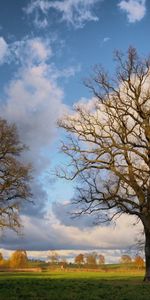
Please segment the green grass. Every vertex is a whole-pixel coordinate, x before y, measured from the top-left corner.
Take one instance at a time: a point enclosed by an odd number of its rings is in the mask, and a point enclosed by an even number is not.
[[[99,300],[103,299],[108,300],[150,300],[150,285],[143,283],[143,271],[124,271],[116,272],[112,271],[108,272],[90,272],[83,271],[79,272],[59,271],[54,272],[32,273],[0,273],[0,300],[64,300]]]

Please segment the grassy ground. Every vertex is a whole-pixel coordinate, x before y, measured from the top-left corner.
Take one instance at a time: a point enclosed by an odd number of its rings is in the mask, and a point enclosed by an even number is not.
[[[150,300],[150,285],[142,282],[143,276],[143,272],[137,271],[103,272],[85,272],[54,271],[56,272],[34,273],[0,273],[0,300],[64,300],[99,300],[103,299],[108,300]]]

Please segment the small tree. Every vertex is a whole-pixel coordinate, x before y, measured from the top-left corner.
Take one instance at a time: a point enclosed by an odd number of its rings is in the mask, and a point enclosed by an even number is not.
[[[66,258],[64,258],[60,261],[60,265],[62,270],[67,268],[68,263]]]
[[[0,251],[0,266],[3,266],[4,260],[2,253]]]
[[[59,257],[56,251],[52,250],[51,250],[48,255],[48,260],[49,260],[51,264],[57,264],[59,261]]]
[[[22,268],[27,266],[27,264],[28,260],[26,251],[21,250],[17,250],[11,255],[10,260],[10,267],[13,268]]]
[[[62,145],[62,151],[70,158],[69,166],[58,172],[58,176],[69,180],[78,179],[77,192],[74,201],[79,207],[78,214],[92,213],[97,216],[97,222],[103,222],[110,221],[117,215],[119,216],[123,214],[133,215],[139,218],[143,224],[145,235],[145,249],[146,267],[145,280],[150,282],[150,58],[140,58],[134,48],[129,48],[127,57],[117,51],[115,57],[117,64],[116,73],[112,78],[100,67],[96,67],[93,77],[86,84],[95,97],[88,103],[80,103],[74,107],[74,111],[59,121],[59,126],[65,129],[69,136]]]
[[[20,158],[21,153],[27,148],[20,142],[18,135],[17,130],[14,124],[12,125],[7,123],[7,121],[0,118],[0,229],[6,228],[10,228],[17,231],[20,226],[19,213],[20,205],[23,201],[28,200],[31,196],[29,184],[30,177],[31,166],[21,163]]]
[[[104,255],[100,254],[98,256],[98,264],[100,265],[104,265],[105,263],[105,259]]]
[[[128,264],[132,262],[132,258],[128,255],[122,255],[121,258],[121,263],[126,264]]]
[[[75,257],[75,263],[80,265],[84,263],[84,255],[81,253]]]
[[[138,269],[145,267],[144,266],[144,261],[142,257],[138,255],[137,255],[134,260],[135,265],[139,268]]]
[[[0,253],[0,264],[3,260],[3,256],[1,252]]]
[[[7,261],[5,261],[3,256],[1,252],[0,253],[0,267],[4,268],[7,267]]]
[[[89,266],[90,265],[96,266],[97,262],[97,253],[95,252],[91,252],[93,253],[88,253],[86,256],[86,262]]]

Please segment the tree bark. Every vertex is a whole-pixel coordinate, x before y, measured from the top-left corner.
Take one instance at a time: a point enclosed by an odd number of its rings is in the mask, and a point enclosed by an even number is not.
[[[150,227],[149,229],[144,227],[145,233],[145,275],[144,280],[145,282],[149,282],[150,284]]]

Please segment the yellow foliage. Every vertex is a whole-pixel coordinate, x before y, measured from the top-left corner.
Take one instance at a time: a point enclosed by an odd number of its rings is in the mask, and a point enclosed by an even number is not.
[[[16,250],[12,255],[10,259],[10,267],[15,268],[22,268],[26,266],[27,264],[28,259],[27,256],[26,251],[18,250]]]

